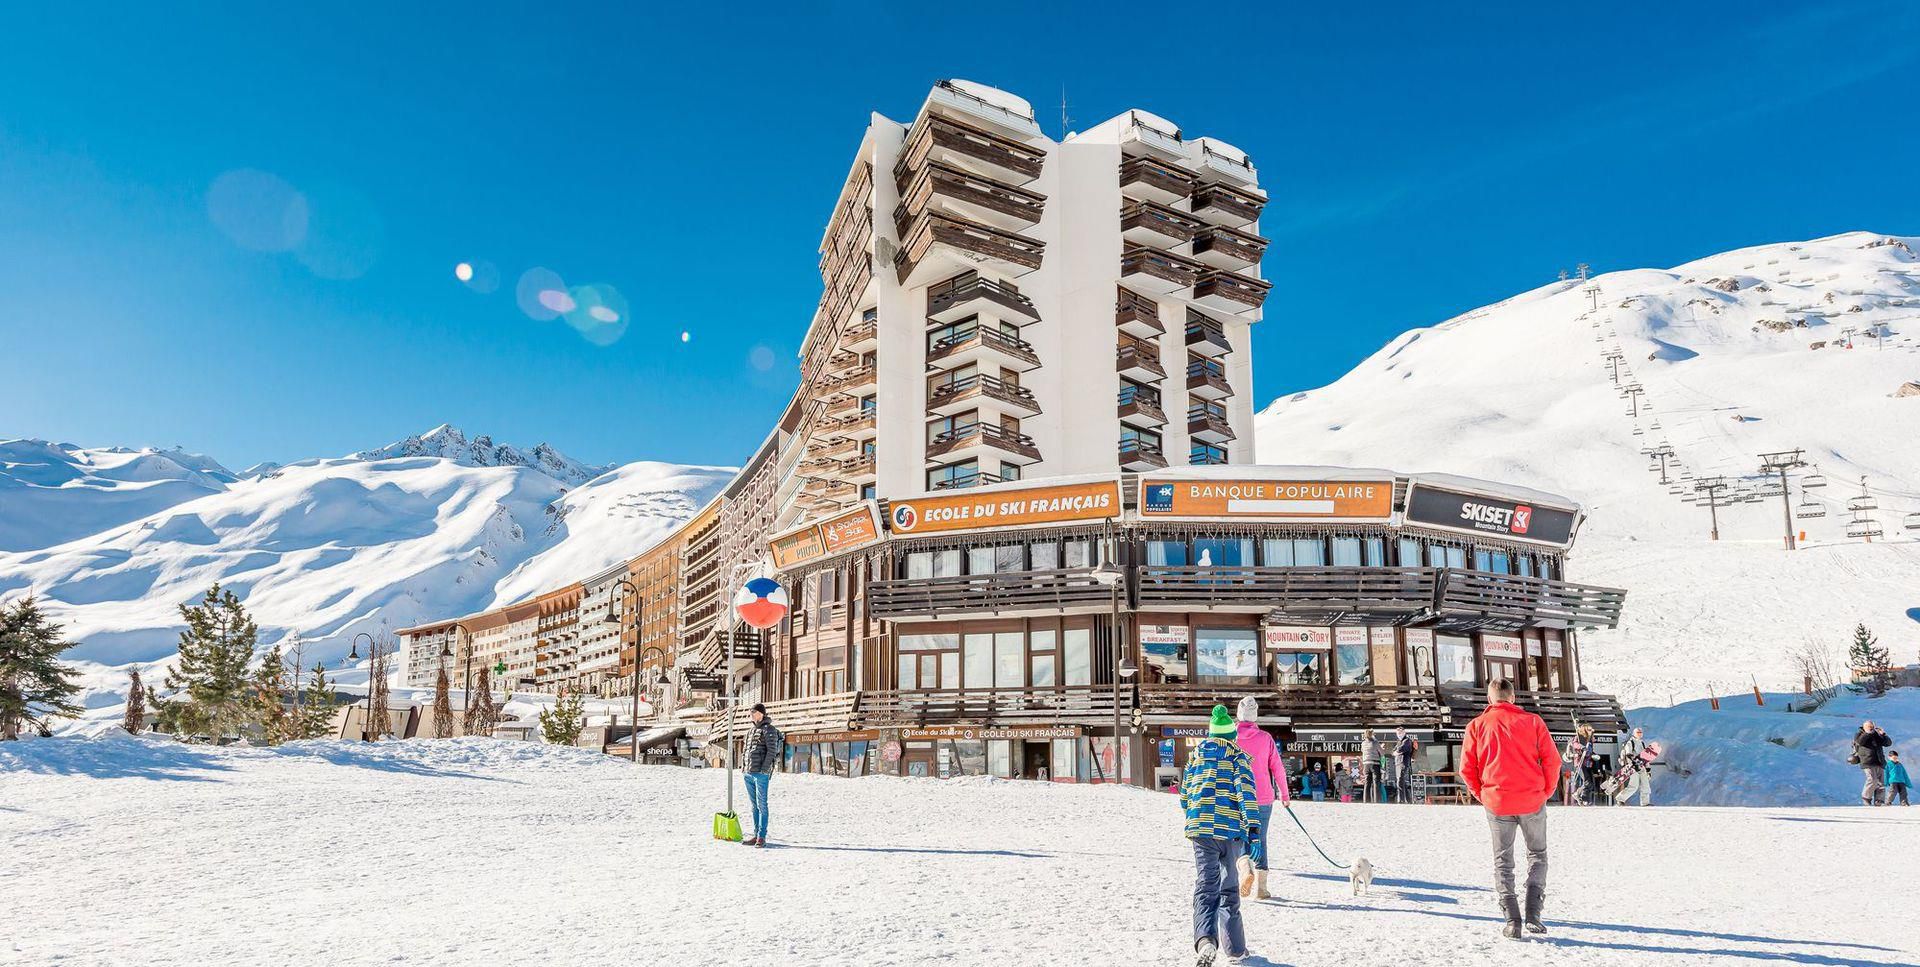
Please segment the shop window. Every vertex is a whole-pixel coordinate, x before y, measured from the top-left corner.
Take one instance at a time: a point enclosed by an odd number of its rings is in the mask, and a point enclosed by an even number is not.
[[[1063,635],[1062,661],[1064,682],[1066,686],[1090,685],[1092,680],[1091,671],[1091,628],[1067,628]]]
[[[1331,542],[1331,562],[1334,566],[1345,567],[1361,566],[1362,560],[1361,540],[1357,537],[1334,537]]]
[[[1560,571],[1558,562],[1551,558],[1543,556],[1540,560],[1540,577],[1549,580],[1556,580]]]
[[[1001,545],[995,549],[995,560],[994,567],[997,572],[1012,572],[1026,570],[1025,553],[1026,549],[1023,544]]]
[[[971,633],[966,635],[963,651],[964,659],[964,687],[971,689],[992,687],[993,661],[993,635],[983,633]]]
[[[1269,539],[1262,542],[1263,562],[1268,566],[1321,566],[1326,563],[1324,543],[1317,539]]]
[[[1091,542],[1086,540],[1070,540],[1061,542],[1065,568],[1082,568],[1091,567],[1097,565]]]
[[[1421,543],[1415,539],[1402,537],[1397,541],[1398,565],[1402,567],[1416,567],[1421,566],[1423,558]]]
[[[1317,651],[1282,651],[1271,654],[1277,683],[1283,685],[1319,685],[1328,683],[1328,653]]]
[[[990,775],[1001,778],[1012,778],[1013,774],[1011,747],[1011,740],[988,740],[987,745],[987,770]]]
[[[1059,545],[1051,541],[1034,543],[1029,549],[1032,569],[1037,571],[1058,569],[1060,560]]]
[[[1235,567],[1254,564],[1254,542],[1250,539],[1196,539],[1193,543],[1194,562],[1200,567]]]
[[[1183,566],[1188,563],[1187,552],[1187,545],[1181,541],[1153,540],[1146,542],[1147,564],[1151,566]]]
[[[1474,562],[1474,570],[1482,572],[1487,572],[1492,570],[1491,563],[1491,553],[1486,550],[1475,550],[1473,558]]]
[[[1497,551],[1490,554],[1490,569],[1493,573],[1502,574],[1512,574],[1511,557],[1507,552]]]
[[[995,633],[994,638],[994,688],[1023,688],[1024,636],[1020,631]]]
[[[1520,576],[1527,577],[1533,577],[1533,559],[1531,555],[1521,554],[1516,556],[1515,561],[1517,566],[1516,571]]]
[[[1363,539],[1364,556],[1365,566],[1374,567],[1381,567],[1386,565],[1385,540],[1379,537],[1369,537]]]
[[[1463,685],[1470,686],[1476,684],[1476,668],[1471,641],[1466,638],[1439,635],[1436,645],[1437,670],[1440,685]]]
[[[1257,680],[1259,672],[1259,657],[1258,632],[1251,628],[1196,628],[1194,634],[1194,653],[1196,677],[1205,680],[1251,683]]]
[[[1056,658],[1054,654],[1033,654],[1030,659],[1031,685],[1036,688],[1052,687],[1056,684],[1055,677],[1055,668]]]
[[[898,657],[897,678],[898,688],[902,690],[914,690],[918,688],[918,656],[904,653]]]
[[[968,563],[967,569],[969,574],[992,574],[995,569],[995,549],[991,547],[975,547],[969,549],[967,553]]]
[[[1078,776],[1077,763],[1078,759],[1077,748],[1079,740],[1068,738],[1052,739],[1050,754],[1050,776],[1055,781],[1076,781]]]

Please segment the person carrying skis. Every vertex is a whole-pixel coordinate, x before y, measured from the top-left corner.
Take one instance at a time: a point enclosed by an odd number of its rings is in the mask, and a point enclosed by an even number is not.
[[[1641,806],[1649,806],[1653,792],[1650,763],[1644,753],[1648,750],[1643,728],[1635,727],[1622,747],[1622,761],[1616,781],[1617,785],[1613,794],[1615,806],[1626,802],[1638,791]]]
[[[1207,737],[1194,748],[1184,770],[1179,794],[1185,815],[1184,835],[1189,839],[1197,869],[1193,896],[1193,935],[1198,967],[1211,967],[1218,953],[1221,936],[1226,939],[1229,958],[1245,958],[1247,951],[1234,873],[1244,843],[1262,834],[1255,809],[1258,799],[1250,757],[1233,742],[1239,730],[1223,704],[1212,709]]]
[[[1884,770],[1884,778],[1886,785],[1885,804],[1891,806],[1897,796],[1902,805],[1910,806],[1909,795],[1910,782],[1909,775],[1896,750],[1888,749],[1887,754],[1887,764]]]
[[[752,721],[746,741],[744,779],[751,808],[751,816],[754,832],[750,838],[742,841],[745,846],[766,847],[766,834],[768,826],[768,798],[771,775],[781,761],[783,748],[783,734],[771,723],[763,704],[754,704],[750,714]]]
[[[1467,788],[1485,809],[1493,843],[1495,892],[1505,920],[1501,933],[1508,938],[1520,938],[1523,929],[1528,933],[1545,934],[1542,920],[1548,863],[1545,804],[1558,786],[1561,758],[1542,718],[1513,704],[1514,688],[1504,677],[1489,684],[1487,709],[1466,726],[1459,776]],[[1524,839],[1528,856],[1524,915],[1515,889],[1514,852],[1516,832]]]
[[[1394,769],[1395,795],[1398,802],[1410,804],[1412,800],[1413,759],[1418,747],[1418,742],[1411,736],[1407,734],[1404,725],[1395,728],[1395,737],[1391,750]]]
[[[1855,762],[1862,770],[1866,780],[1861,793],[1864,804],[1870,806],[1880,805],[1885,784],[1884,771],[1887,761],[1885,750],[1892,745],[1891,739],[1870,720],[1863,722],[1853,741],[1853,751],[1848,761]]]
[[[1569,767],[1568,786],[1573,803],[1579,805],[1590,805],[1591,791],[1589,786],[1592,769],[1589,759],[1593,757],[1594,731],[1591,725],[1581,724],[1577,729],[1574,737],[1568,740],[1564,758]]]
[[[1255,895],[1259,899],[1271,899],[1267,884],[1268,876],[1267,833],[1276,797],[1284,805],[1290,801],[1287,775],[1279,750],[1272,736],[1258,725],[1258,703],[1254,696],[1246,696],[1238,703],[1236,744],[1249,758],[1254,781],[1256,803],[1252,809],[1254,831],[1249,838],[1250,856],[1241,857],[1238,864],[1240,871],[1239,894],[1243,896]]]

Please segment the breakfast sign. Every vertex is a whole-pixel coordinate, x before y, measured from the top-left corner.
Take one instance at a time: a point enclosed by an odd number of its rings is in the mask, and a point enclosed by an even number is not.
[[[1275,480],[1148,476],[1141,481],[1141,516],[1166,519],[1214,519],[1225,518],[1301,520],[1387,521],[1392,515],[1393,480]]]
[[[893,534],[921,534],[1013,526],[1106,520],[1119,516],[1121,504],[1119,481],[1117,479],[1010,490],[939,495],[892,501],[887,521]]]

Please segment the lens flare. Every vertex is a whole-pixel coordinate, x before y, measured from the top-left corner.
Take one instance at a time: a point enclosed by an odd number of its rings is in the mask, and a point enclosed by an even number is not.
[[[264,252],[284,252],[292,250],[305,240],[309,229],[310,210],[307,198],[284,180],[270,173],[253,169],[239,169],[222,173],[210,184],[206,200],[207,214],[216,227],[242,248]]]
[[[470,263],[464,262],[460,262],[455,266],[454,273],[456,279],[464,283],[469,282],[473,279],[474,273],[473,267]]]
[[[606,346],[618,341],[627,329],[627,302],[613,286],[601,283],[576,287],[567,294],[572,306],[564,315],[568,324],[584,338],[595,345]]]
[[[497,290],[499,283],[499,270],[492,262],[483,260],[471,263],[462,263],[456,270],[456,277],[460,278],[470,290],[482,294],[489,294]],[[459,268],[466,268],[468,276],[460,276]]]
[[[691,332],[683,330],[680,335],[680,341],[683,343],[689,343],[691,339]]]
[[[773,367],[776,359],[775,354],[771,348],[763,345],[754,347],[750,353],[749,360],[751,365],[760,372],[769,372]]]
[[[546,289],[539,292],[537,298],[541,305],[552,312],[559,314],[571,313],[576,307],[577,303],[568,292],[557,289]]]
[[[561,310],[548,306],[546,294],[555,292],[565,295],[566,283],[557,273],[542,267],[534,267],[529,269],[521,275],[516,287],[516,302],[523,313],[536,321],[550,321],[559,317]]]
[[[295,258],[317,276],[335,281],[360,278],[376,263],[384,247],[384,221],[371,200],[356,190],[342,186],[322,186],[307,193],[310,214],[306,235],[294,249]]]

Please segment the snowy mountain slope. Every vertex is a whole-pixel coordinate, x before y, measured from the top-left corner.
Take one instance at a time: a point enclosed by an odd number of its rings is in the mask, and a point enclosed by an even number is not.
[[[413,436],[379,449],[354,453],[351,458],[363,460],[381,460],[399,457],[431,456],[449,459],[460,465],[469,467],[522,466],[538,470],[568,486],[576,486],[613,468],[587,465],[568,457],[543,442],[527,451],[510,445],[494,443],[489,436],[482,435],[469,440],[461,430],[443,423],[424,434]]]
[[[1406,332],[1330,386],[1281,398],[1257,416],[1257,453],[1266,462],[1356,464],[1454,472],[1536,486],[1577,497],[1590,512],[1570,565],[1572,579],[1630,590],[1623,627],[1586,637],[1582,655],[1592,686],[1619,690],[1631,702],[1747,686],[1750,675],[1773,687],[1794,681],[1783,652],[1811,634],[1840,645],[1856,620],[1877,628],[1902,656],[1920,647],[1920,629],[1907,610],[1920,605],[1920,546],[1903,524],[1920,506],[1920,399],[1897,396],[1898,387],[1920,377],[1920,240],[1853,234],[1739,250],[1663,270],[1633,270],[1598,276],[1593,294],[1578,280],[1551,284],[1435,326]],[[1803,492],[1806,470],[1794,472],[1793,503],[1818,505],[1825,517],[1794,519],[1809,541],[1791,555],[1782,548],[1782,500],[1763,496],[1759,453],[1797,449],[1818,466],[1828,486]],[[1717,475],[1754,500],[1719,509],[1721,541],[1708,541],[1709,509],[1682,502],[1698,480]],[[1846,498],[1858,494],[1865,474],[1884,538],[1871,544],[1848,538]],[[1670,485],[1662,485],[1643,449],[1671,445]],[[1622,386],[1637,384],[1645,392],[1631,400],[1614,384],[1614,364]]]
[[[93,449],[38,440],[0,440],[0,551],[38,550],[104,530],[224,488],[237,477],[209,458],[179,450],[109,448]]]
[[[216,580],[243,594],[269,642],[293,630],[318,643],[315,656],[330,663],[346,652],[352,633],[483,610],[577,578],[642,550],[711,497],[733,471],[644,462],[613,470],[569,490],[563,480],[578,477],[583,465],[547,448],[535,459],[473,466],[465,449],[454,445],[449,455],[380,456],[411,445],[406,442],[352,457],[303,461],[277,468],[55,546],[0,553],[0,601],[30,592],[40,596],[83,645],[75,651],[93,704],[112,701],[125,676],[112,666],[163,661],[173,654],[179,623],[176,606],[194,600]],[[465,439],[456,429],[412,439]]]

